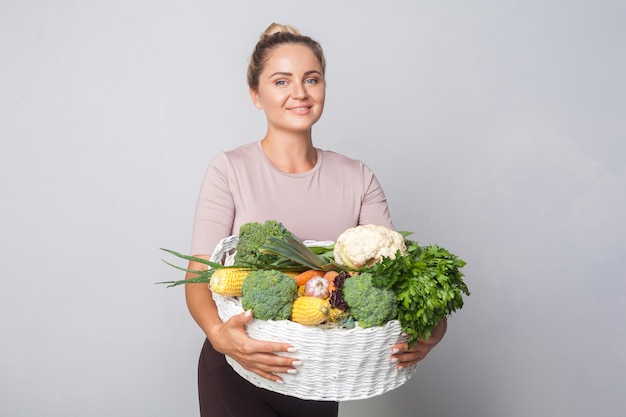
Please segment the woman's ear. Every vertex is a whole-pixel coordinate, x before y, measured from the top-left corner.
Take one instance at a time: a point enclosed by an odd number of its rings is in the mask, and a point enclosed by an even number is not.
[[[249,91],[249,93],[253,102],[253,103],[257,109],[263,109],[263,108],[259,95],[258,91],[252,88],[250,88]]]

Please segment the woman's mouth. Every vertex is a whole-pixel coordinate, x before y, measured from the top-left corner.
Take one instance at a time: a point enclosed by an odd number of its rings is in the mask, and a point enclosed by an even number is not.
[[[294,107],[288,108],[288,110],[296,114],[306,114],[310,111],[311,107],[312,106],[297,106],[299,107]]]

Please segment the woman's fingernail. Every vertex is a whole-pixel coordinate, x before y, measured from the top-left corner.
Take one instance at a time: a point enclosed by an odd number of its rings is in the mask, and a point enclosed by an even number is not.
[[[285,383],[281,380],[275,380],[276,383],[282,384]]]
[[[395,348],[392,350],[392,354],[396,354],[400,352],[401,351],[397,348]]]
[[[245,317],[250,317],[252,313],[252,311],[251,310],[247,310],[246,312],[245,310]]]
[[[287,350],[287,352],[293,353],[297,351],[295,347],[289,347]]]
[[[298,360],[294,361],[293,361],[291,365],[294,366],[300,366],[302,365],[302,361]]]
[[[298,371],[295,369],[288,369],[287,372],[289,374],[296,374]]]
[[[391,358],[390,362],[393,363],[398,363],[399,359],[398,361],[398,358],[392,357],[394,358]]]

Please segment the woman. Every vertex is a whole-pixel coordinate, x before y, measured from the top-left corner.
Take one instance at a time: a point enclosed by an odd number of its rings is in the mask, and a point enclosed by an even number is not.
[[[361,162],[332,152],[314,148],[312,140],[312,128],[322,115],[325,98],[325,61],[322,49],[318,43],[290,26],[272,24],[262,35],[253,52],[248,69],[249,92],[254,105],[266,114],[267,130],[263,139],[217,155],[210,163],[200,190],[193,229],[192,254],[208,259],[221,238],[237,233],[241,225],[248,222],[263,222],[269,219],[279,220],[300,239],[334,240],[349,227],[371,223],[393,228],[384,193],[372,171]],[[295,350],[289,344],[255,340],[248,337],[243,325],[252,319],[253,312],[242,313],[223,323],[218,316],[215,304],[206,285],[191,284],[185,286],[187,304],[191,314],[207,336],[200,358],[198,377],[201,416],[299,416],[332,417],[338,414],[338,403],[303,400],[255,387],[235,373],[225,360],[224,355],[230,356],[248,370],[277,383],[282,383],[281,374],[296,373],[300,360],[274,354]],[[446,329],[445,321],[436,327],[428,342],[418,343],[409,350],[406,344],[397,344],[390,353],[390,360],[402,368],[420,361],[442,338]],[[191,261],[188,269],[197,270],[204,266]]]

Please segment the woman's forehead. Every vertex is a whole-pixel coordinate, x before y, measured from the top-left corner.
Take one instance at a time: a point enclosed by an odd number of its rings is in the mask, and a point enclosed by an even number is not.
[[[322,72],[321,64],[316,56],[308,46],[295,43],[288,43],[272,49],[269,53],[265,62],[263,72],[267,73],[282,72],[289,72],[294,73],[315,70]]]

